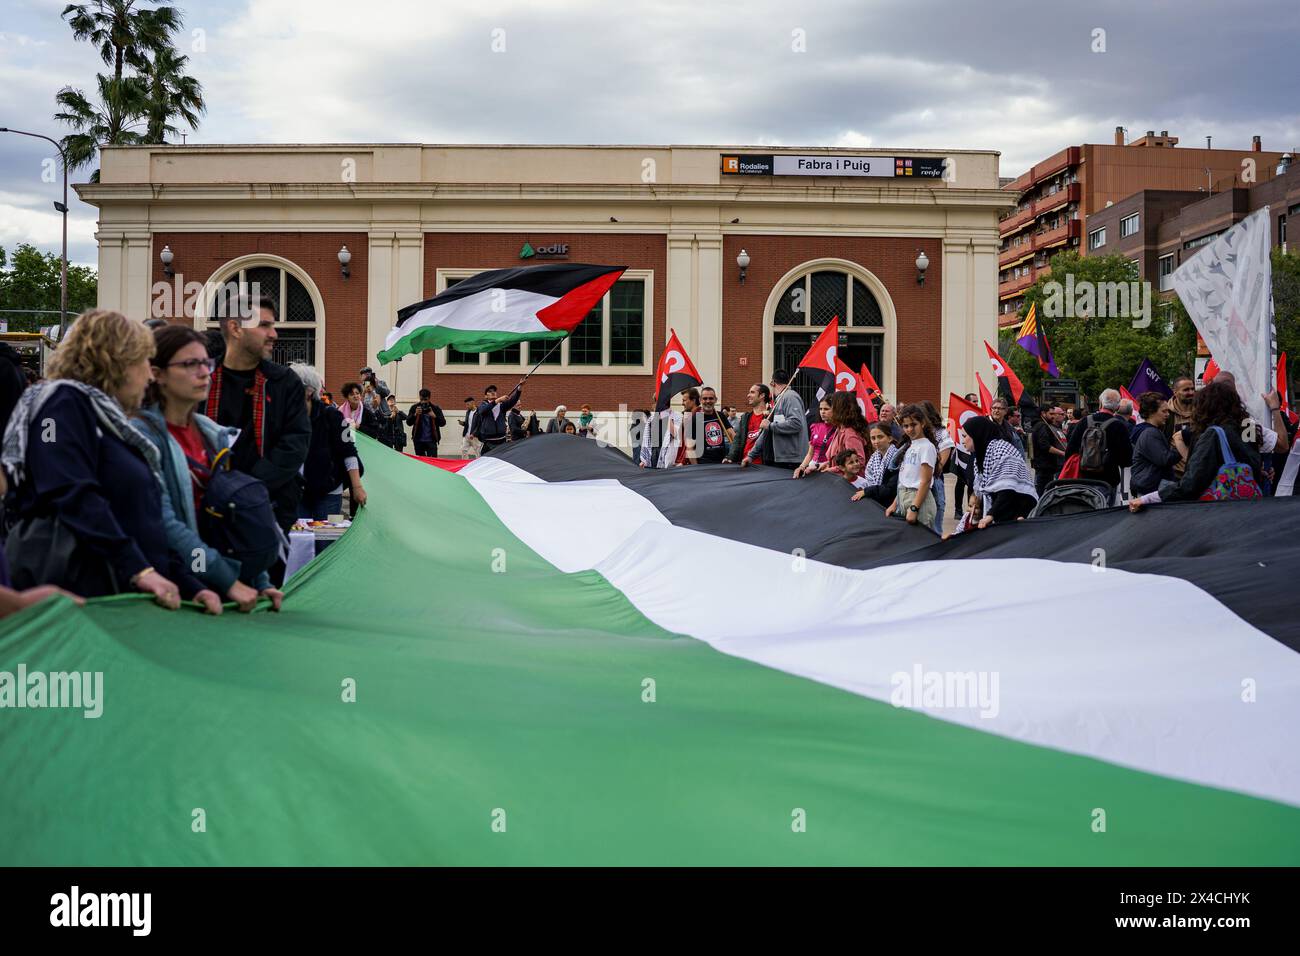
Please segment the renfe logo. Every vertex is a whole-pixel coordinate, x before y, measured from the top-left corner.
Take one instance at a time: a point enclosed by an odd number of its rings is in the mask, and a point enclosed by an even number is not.
[[[531,257],[546,258],[563,258],[568,256],[569,248],[568,244],[555,243],[534,248],[527,240],[519,252],[519,259],[526,259]]]
[[[151,930],[151,893],[91,893],[82,895],[75,884],[69,894],[59,893],[51,897],[50,925],[57,927],[131,927],[135,936],[148,936]]]

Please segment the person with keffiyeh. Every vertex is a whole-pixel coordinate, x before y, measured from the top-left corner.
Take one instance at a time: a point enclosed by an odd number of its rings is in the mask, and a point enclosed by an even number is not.
[[[1035,483],[1022,453],[1008,437],[1004,427],[984,416],[971,416],[961,424],[966,437],[968,451],[973,452],[975,471],[974,492],[983,498],[983,516],[977,527],[1011,522],[1027,516],[1038,501]]]
[[[136,591],[151,594],[159,605],[173,610],[190,598],[213,614],[221,614],[221,598],[189,571],[189,558],[170,549],[165,529],[161,468],[157,449],[127,416],[139,407],[150,379],[155,340],[143,324],[110,310],[91,310],[79,316],[49,363],[49,379],[25,390],[6,428],[1,459],[12,478],[15,523],[7,542],[7,560],[16,588],[56,585],[86,598]]]

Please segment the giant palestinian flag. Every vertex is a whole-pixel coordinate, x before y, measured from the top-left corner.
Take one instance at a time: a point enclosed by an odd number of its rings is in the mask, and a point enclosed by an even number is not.
[[[450,346],[464,352],[491,351],[523,341],[561,339],[573,331],[627,268],[564,263],[486,271],[453,285],[432,298],[399,310],[397,324],[389,333],[377,360],[385,364],[420,351]]]
[[[1295,625],[1293,574],[1300,513],[1289,500],[1195,503],[1032,520],[940,541],[927,530],[890,518],[832,474],[794,481],[778,469],[705,466],[651,471],[592,441],[561,435],[534,437],[450,472],[359,438],[370,499],[350,531],[289,582],[284,612],[206,617],[192,610],[167,613],[134,595],[77,606],[55,599],[0,623],[0,673],[102,672],[102,716],[87,720],[75,709],[0,709],[0,859],[11,864],[946,864],[1293,865],[1300,861],[1300,632]]]

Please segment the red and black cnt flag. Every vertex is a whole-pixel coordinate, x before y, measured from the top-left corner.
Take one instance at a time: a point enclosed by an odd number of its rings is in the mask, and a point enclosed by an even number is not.
[[[655,412],[661,412],[668,408],[674,396],[688,388],[702,386],[702,379],[678,339],[674,330],[670,329],[670,337],[660,358],[656,370]]]

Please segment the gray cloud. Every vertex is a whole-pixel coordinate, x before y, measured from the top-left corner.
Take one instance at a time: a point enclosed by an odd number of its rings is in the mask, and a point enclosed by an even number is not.
[[[304,142],[707,143],[999,149],[1004,175],[1013,175],[1067,144],[1110,141],[1112,127],[1168,129],[1191,146],[1213,133],[1215,145],[1242,147],[1258,132],[1269,149],[1300,146],[1300,116],[1282,67],[1292,60],[1300,13],[1279,0],[1254,3],[1247,16],[1202,0],[1174,4],[1101,1],[1079,6],[1033,3],[782,3],[760,0],[735,5],[674,2],[619,4],[562,0],[542,6],[480,0],[445,0],[434,6],[414,0],[258,0],[186,6],[188,30],[201,29],[205,50],[188,50],[211,106],[195,142]],[[0,36],[0,124],[50,130],[54,91],[66,82],[87,86],[99,64],[93,50],[73,43],[55,2],[21,2],[14,31]],[[33,150],[0,138],[0,244],[23,234],[47,236],[50,187],[33,178]],[[74,258],[93,260],[93,208],[73,206],[78,215]],[[1093,52],[1093,29],[1104,29],[1106,52]],[[493,50],[494,30],[504,30],[505,52]],[[806,52],[792,50],[793,31],[802,31]]]

